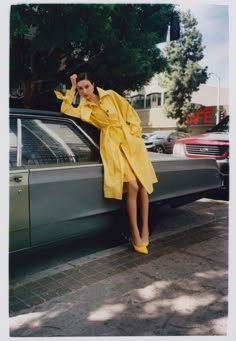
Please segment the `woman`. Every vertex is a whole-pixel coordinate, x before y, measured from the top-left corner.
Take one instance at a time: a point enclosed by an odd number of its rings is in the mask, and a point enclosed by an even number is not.
[[[66,91],[65,97],[60,92],[55,91],[57,97],[63,100],[61,107],[61,111],[65,114],[79,118],[91,124],[100,129],[100,152],[104,168],[104,197],[122,200],[122,194],[127,191],[127,208],[131,232],[131,239],[134,250],[140,253],[148,254],[149,237],[148,218],[148,208],[149,204],[148,193],[153,192],[153,183],[157,182],[156,174],[150,161],[145,146],[141,137],[141,129],[139,116],[126,99],[122,97],[113,90],[104,90],[95,86],[94,80],[90,74],[86,73],[82,73],[78,75],[74,74],[70,77],[71,83],[71,89]],[[139,198],[142,222],[141,235],[139,232],[137,220],[137,202]],[[80,96],[80,105],[76,108],[71,105],[77,88]]]

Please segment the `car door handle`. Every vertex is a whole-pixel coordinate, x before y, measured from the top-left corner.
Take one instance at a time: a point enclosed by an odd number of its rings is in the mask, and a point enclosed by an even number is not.
[[[23,177],[22,179],[22,176],[17,176],[19,177],[14,177],[15,182],[17,182],[17,183],[22,181]]]

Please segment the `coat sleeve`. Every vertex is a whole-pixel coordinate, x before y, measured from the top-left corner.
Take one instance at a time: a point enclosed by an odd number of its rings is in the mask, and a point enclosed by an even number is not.
[[[137,135],[135,136],[141,137],[142,131],[141,125],[141,121],[138,114],[125,98],[121,96],[117,93],[113,91],[112,93],[119,107],[123,117],[126,123],[127,124],[132,135]]]
[[[54,92],[57,98],[62,100],[61,108],[61,112],[67,115],[82,119],[82,120],[87,121],[89,121],[90,116],[91,112],[91,109],[87,107],[81,105],[81,101],[79,106],[75,108],[72,104],[74,96],[74,92],[70,90],[67,90],[65,95],[64,95],[60,92],[55,90]]]

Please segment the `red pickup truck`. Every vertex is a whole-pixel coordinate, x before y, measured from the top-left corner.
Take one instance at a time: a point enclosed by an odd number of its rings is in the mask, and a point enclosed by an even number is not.
[[[205,133],[197,136],[193,136],[178,140],[175,144],[173,150],[173,155],[178,155],[185,156],[191,158],[211,158],[215,159],[219,167],[220,171],[222,175],[222,189],[229,189],[229,116],[226,116],[214,127],[210,129]]]

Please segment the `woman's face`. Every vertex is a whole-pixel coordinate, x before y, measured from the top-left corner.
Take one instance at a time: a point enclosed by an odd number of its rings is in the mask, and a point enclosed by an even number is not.
[[[77,83],[77,88],[81,97],[83,97],[88,100],[91,100],[94,93],[94,83],[92,83],[88,80],[82,80]]]

